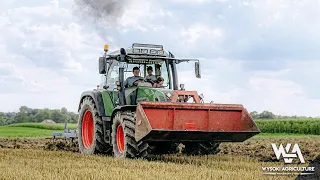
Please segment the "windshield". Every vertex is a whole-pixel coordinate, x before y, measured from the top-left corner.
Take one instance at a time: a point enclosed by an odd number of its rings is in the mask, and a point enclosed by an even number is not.
[[[145,79],[151,79],[155,81],[156,82],[159,77],[162,77],[164,81],[163,82],[163,88],[167,89],[171,89],[172,87],[170,77],[170,71],[168,72],[169,69],[167,65],[166,61],[161,61],[160,63],[154,64],[127,64],[127,66],[124,71],[124,78],[125,80],[130,77],[134,76],[133,72],[133,68],[138,67],[139,69],[139,76]]]

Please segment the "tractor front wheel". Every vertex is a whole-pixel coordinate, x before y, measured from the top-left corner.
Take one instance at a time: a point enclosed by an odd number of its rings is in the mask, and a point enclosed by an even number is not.
[[[138,148],[137,142],[136,142],[134,137],[135,133],[135,121],[134,112],[128,111],[123,111],[125,112],[118,111],[120,112],[117,112],[113,119],[112,128],[111,138],[112,138],[113,153],[114,157],[125,158],[133,158],[137,157],[139,153]]]

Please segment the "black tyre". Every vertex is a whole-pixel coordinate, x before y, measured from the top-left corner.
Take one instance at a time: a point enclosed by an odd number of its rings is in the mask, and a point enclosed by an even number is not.
[[[112,138],[113,153],[114,157],[125,158],[134,158],[138,157],[139,153],[137,142],[136,142],[134,137],[135,133],[135,113],[130,111],[126,111],[122,112],[120,111],[118,112],[117,112],[113,119],[111,138]]]
[[[107,143],[104,141],[103,132],[103,127],[102,120],[98,113],[97,109],[92,98],[88,97],[85,97],[81,103],[81,107],[79,113],[78,125],[77,130],[78,143],[80,152],[84,154],[103,154],[107,155],[110,154],[111,150],[111,146]]]
[[[188,155],[212,155],[216,154],[220,152],[220,147],[219,149],[220,143],[210,142],[195,142],[193,143],[186,143],[183,152],[184,153]]]
[[[149,154],[150,154],[154,151],[155,147],[154,146],[150,146],[147,142],[144,141],[140,141],[138,144],[139,152],[139,157],[141,158],[145,158],[149,156]]]
[[[179,143],[166,142],[162,142],[160,143],[155,143],[149,144],[150,147],[148,148],[150,149],[149,152],[151,154],[157,155],[166,154],[174,154],[179,152]]]

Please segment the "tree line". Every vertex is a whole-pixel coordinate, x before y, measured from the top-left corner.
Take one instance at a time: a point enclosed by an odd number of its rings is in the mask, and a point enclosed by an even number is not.
[[[63,123],[66,121],[69,123],[77,123],[78,119],[78,114],[73,112],[70,112],[64,107],[60,109],[47,109],[49,108],[41,109],[33,109],[26,106],[21,106],[18,112],[0,112],[0,126],[2,126],[17,123],[18,123],[41,122],[48,119],[55,121],[57,123]],[[259,113],[256,111],[250,112],[250,116],[251,115],[253,119],[278,119],[299,118],[310,118],[312,117],[294,116],[286,116],[276,115],[269,111],[262,111],[264,112]]]
[[[21,106],[18,112],[0,112],[0,126],[1,126],[18,123],[42,122],[44,120],[52,120],[57,123],[63,123],[66,121],[69,123],[76,123],[78,119],[78,114],[73,112],[70,112],[64,107],[60,109],[47,109],[49,108],[41,109],[33,109],[26,106]]]
[[[294,119],[298,118],[301,119],[313,118],[314,117],[300,116],[295,115],[293,116],[288,116],[280,115],[276,115],[269,111],[266,110],[264,111],[260,113],[259,113],[256,111],[250,112],[250,116],[251,115],[253,119]]]

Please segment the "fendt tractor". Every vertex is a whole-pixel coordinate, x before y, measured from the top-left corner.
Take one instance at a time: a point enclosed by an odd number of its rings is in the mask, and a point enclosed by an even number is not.
[[[178,85],[178,79],[177,64],[185,62],[195,62],[195,76],[201,79],[199,59],[177,59],[170,51],[166,52],[161,45],[134,43],[131,47],[118,50],[114,52],[108,53],[108,44],[104,48],[104,56],[99,58],[99,72],[102,78],[101,83],[96,89],[84,92],[81,96],[79,107],[79,117],[77,135],[80,152],[86,154],[102,154],[125,158],[143,158],[151,154],[170,154],[180,152],[179,143],[184,146],[182,153],[193,155],[206,155],[219,153],[220,142],[242,142],[261,132],[247,111],[242,105],[234,104],[228,104],[204,103],[203,96],[194,91],[186,91],[183,84]]]

